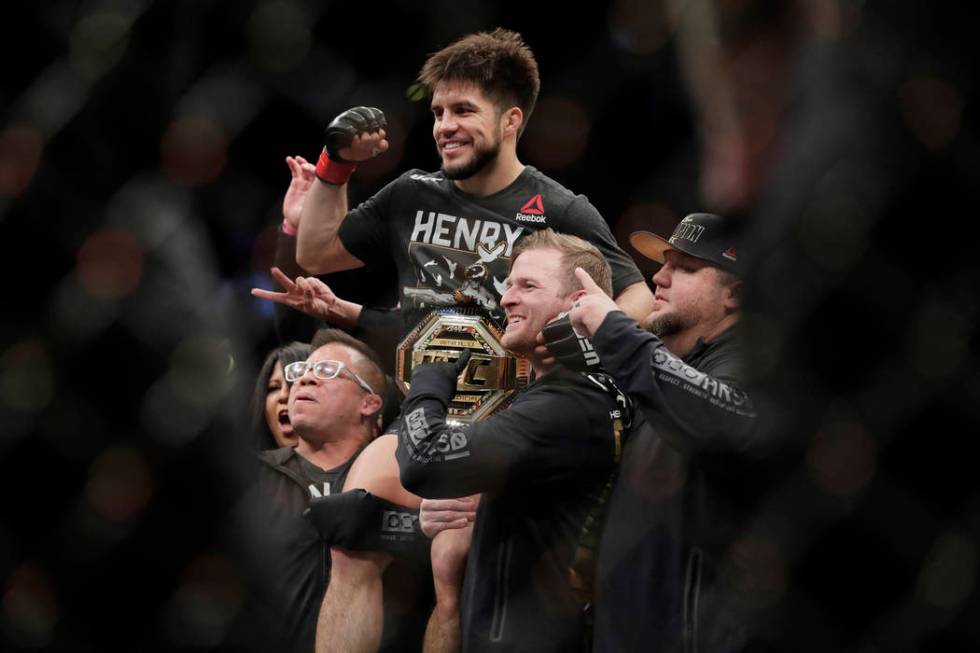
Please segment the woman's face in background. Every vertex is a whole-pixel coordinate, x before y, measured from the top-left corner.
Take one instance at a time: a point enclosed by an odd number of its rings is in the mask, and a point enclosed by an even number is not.
[[[278,447],[295,446],[298,441],[298,437],[294,432],[288,415],[287,406],[289,391],[289,387],[284,378],[281,362],[276,361],[268,381],[265,405],[265,413],[267,425],[275,440]]]

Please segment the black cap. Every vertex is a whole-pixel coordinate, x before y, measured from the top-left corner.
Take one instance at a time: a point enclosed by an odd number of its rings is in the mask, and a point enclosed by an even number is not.
[[[633,247],[646,257],[661,263],[665,262],[664,251],[677,250],[694,257],[702,259],[736,274],[741,272],[731,227],[727,220],[719,215],[707,213],[694,213],[687,216],[678,224],[669,240],[647,231],[638,231],[630,234],[630,241]]]

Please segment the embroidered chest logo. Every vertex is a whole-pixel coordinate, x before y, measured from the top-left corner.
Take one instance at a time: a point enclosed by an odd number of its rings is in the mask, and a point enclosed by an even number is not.
[[[519,221],[539,223],[546,224],[546,218],[542,198],[540,194],[536,194],[526,202],[516,214],[515,218]]]

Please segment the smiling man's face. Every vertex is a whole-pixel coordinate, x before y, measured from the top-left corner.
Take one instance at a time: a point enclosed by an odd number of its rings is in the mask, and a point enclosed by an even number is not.
[[[447,178],[455,180],[468,179],[490,167],[499,155],[502,138],[503,126],[501,112],[477,85],[457,82],[442,82],[435,88],[430,105],[433,117],[433,135],[442,164],[441,169]]]
[[[549,248],[524,250],[513,262],[508,280],[508,289],[500,299],[507,316],[507,326],[501,341],[503,345],[516,354],[527,356],[535,349],[537,335],[545,325],[563,311],[567,311],[571,307],[573,291],[567,291],[562,287],[564,278],[561,251]]]

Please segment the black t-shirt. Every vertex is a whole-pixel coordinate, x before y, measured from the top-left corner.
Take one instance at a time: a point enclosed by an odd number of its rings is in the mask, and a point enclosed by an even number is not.
[[[260,464],[257,491],[257,500],[262,511],[258,513],[272,531],[273,552],[266,570],[271,588],[270,595],[284,622],[284,628],[289,644],[284,644],[284,650],[312,650],[317,618],[330,574],[330,549],[320,538],[314,527],[301,515],[314,497],[341,491],[344,479],[359,451],[342,465],[330,470],[323,470],[288,446],[259,453]]]
[[[257,491],[261,517],[272,532],[272,544],[266,572],[269,596],[279,612],[285,639],[281,651],[313,651],[317,619],[330,576],[331,557],[329,543],[323,541],[314,527],[302,514],[313,498],[342,492],[347,473],[363,447],[341,465],[329,470],[322,469],[289,447],[259,453],[260,469]],[[413,566],[396,559],[384,574],[384,628],[379,651],[391,653],[415,653],[420,650],[426,621],[434,599],[428,570],[418,570]]]
[[[350,461],[329,470],[322,469],[302,456],[298,456],[300,469],[308,481],[307,487],[310,493],[310,499],[320,496],[324,496],[342,491],[342,482],[350,465]]]
[[[446,306],[476,306],[498,321],[504,320],[499,301],[504,291],[514,244],[527,233],[549,227],[563,233],[576,235],[598,246],[612,267],[614,294],[643,278],[631,258],[620,249],[606,222],[584,196],[575,194],[529,165],[512,184],[497,193],[482,197],[465,194],[440,172],[428,173],[415,169],[405,173],[349,213],[342,223],[338,234],[346,250],[370,267],[394,260],[398,273],[405,332],[415,326],[429,311]]]
[[[261,452],[259,456],[261,463],[258,481],[259,490],[263,496],[267,497],[278,513],[293,515],[299,515],[308,507],[311,499],[342,491],[342,486],[348,470],[360,451],[342,464],[330,470],[323,470],[296,452],[292,446]]]

